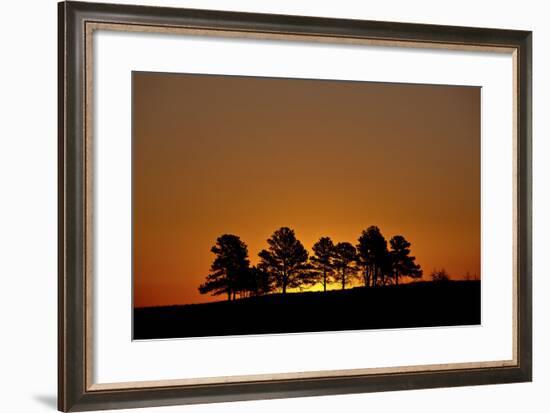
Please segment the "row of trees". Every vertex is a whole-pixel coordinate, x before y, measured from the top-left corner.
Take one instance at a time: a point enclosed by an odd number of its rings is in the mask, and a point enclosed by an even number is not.
[[[199,287],[200,293],[216,295],[227,294],[228,300],[251,295],[262,295],[277,290],[285,294],[289,288],[305,287],[321,283],[325,292],[329,284],[337,282],[343,290],[358,278],[362,279],[362,284],[367,287],[392,284],[398,285],[401,277],[417,278],[422,276],[422,269],[415,262],[415,257],[410,255],[410,244],[401,234],[391,238],[388,244],[378,227],[372,226],[362,232],[355,246],[348,242],[335,243],[328,237],[321,237],[312,247],[313,254],[311,257],[301,242],[297,239],[294,231],[286,226],[275,231],[267,241],[269,247],[260,251],[258,255],[260,260],[257,266],[250,266],[247,246],[237,235],[225,234],[218,237],[216,243],[211,249],[215,256],[210,273]]]

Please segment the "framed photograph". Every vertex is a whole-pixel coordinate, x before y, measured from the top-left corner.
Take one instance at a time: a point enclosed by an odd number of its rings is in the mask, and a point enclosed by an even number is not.
[[[59,411],[77,411],[531,381],[531,32],[523,31],[72,2],[59,3]]]

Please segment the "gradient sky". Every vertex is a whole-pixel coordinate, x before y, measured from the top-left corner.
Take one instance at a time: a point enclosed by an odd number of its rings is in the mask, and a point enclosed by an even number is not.
[[[266,240],[280,226],[290,226],[308,250],[322,236],[330,236],[335,242],[348,241],[355,244],[362,230],[376,224],[388,240],[399,233],[412,242],[412,251],[427,277],[432,269],[444,267],[454,278],[462,278],[466,272],[480,276],[480,88],[443,86],[153,73],[134,72],[133,77],[133,241],[134,303],[135,307],[203,302],[224,299],[199,294],[197,288],[207,275],[214,255],[209,251],[217,237],[225,233],[237,234],[247,244],[252,264],[258,262],[257,253],[267,245]]]

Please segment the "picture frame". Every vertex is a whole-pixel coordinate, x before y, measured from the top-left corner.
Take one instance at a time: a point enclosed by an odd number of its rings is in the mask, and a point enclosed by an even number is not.
[[[532,176],[531,171],[531,89],[532,33],[528,31],[442,26],[418,24],[243,13],[219,11],[75,2],[69,1],[58,4],[58,118],[59,136],[58,203],[59,207],[58,248],[58,407],[60,411],[76,411],[310,396],[520,382],[530,381],[532,376],[531,201]],[[513,359],[481,362],[475,360],[457,365],[402,366],[394,368],[374,368],[349,372],[297,372],[267,377],[211,380],[168,380],[99,384],[94,382],[94,303],[101,299],[93,288],[94,219],[93,124],[94,107],[93,50],[93,32],[102,29],[137,33],[204,34],[214,33],[221,36],[329,43],[341,43],[419,48],[465,50],[474,49],[478,52],[505,52],[511,54],[514,67],[514,112],[511,116],[514,135],[514,213],[513,290]]]

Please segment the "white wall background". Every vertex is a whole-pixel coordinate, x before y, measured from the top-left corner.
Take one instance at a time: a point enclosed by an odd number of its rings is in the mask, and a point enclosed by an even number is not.
[[[0,3],[0,160],[0,332],[0,412],[54,412],[56,403],[56,130],[57,13],[55,0],[26,0]],[[544,114],[550,109],[550,29],[545,2],[534,0],[515,1],[501,0],[446,2],[423,0],[387,0],[383,2],[362,2],[350,0],[233,0],[229,2],[221,0],[134,0],[135,3],[145,4],[364,19],[534,30],[534,373],[534,383],[309,398],[135,410],[147,412],[253,412],[306,411],[389,412],[404,410],[414,413],[479,411],[483,408],[501,412],[548,412],[550,405],[546,394],[550,386],[550,325],[547,320],[550,313],[550,278],[547,274],[545,251],[548,243],[546,233],[550,232],[550,188],[546,183],[550,173],[550,117]]]

